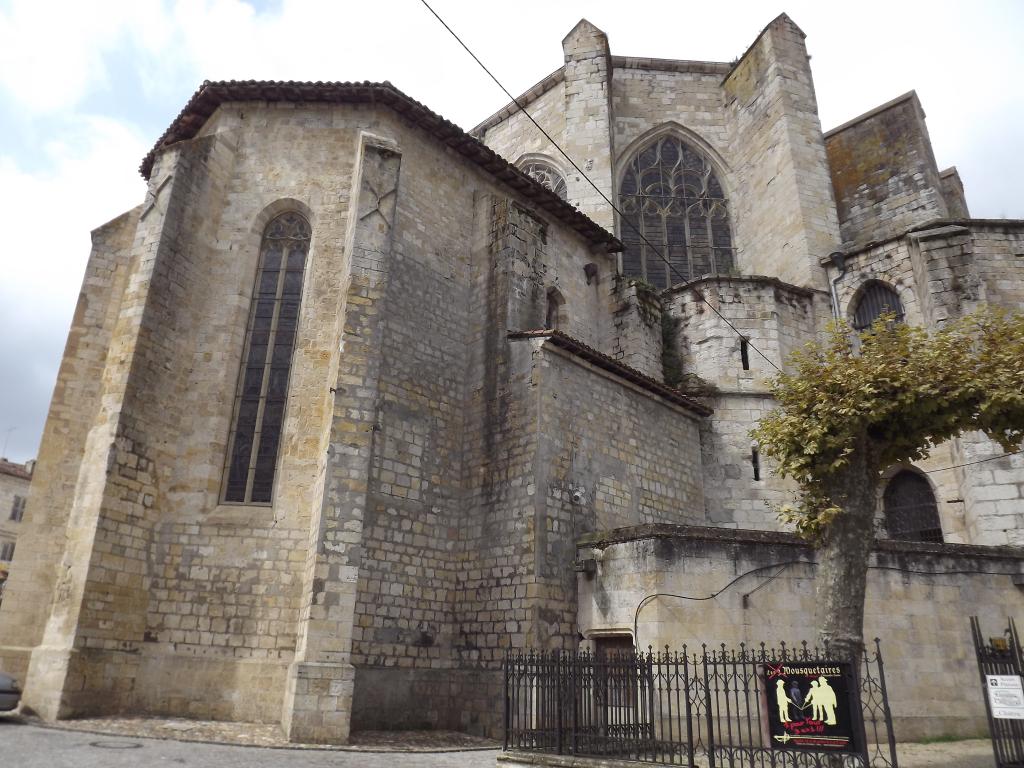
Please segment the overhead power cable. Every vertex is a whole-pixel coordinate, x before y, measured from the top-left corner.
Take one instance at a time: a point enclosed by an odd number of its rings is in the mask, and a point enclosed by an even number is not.
[[[1024,453],[1024,449],[1015,451],[983,458],[972,461],[931,470],[922,470],[924,474],[929,474],[944,471],[971,466],[982,463],[1021,454]]]
[[[640,230],[597,185],[575,161],[534,118],[518,100],[498,79],[448,24],[431,6],[426,0],[420,0],[427,9],[504,93],[516,107],[540,132],[619,216],[666,265],[680,280],[683,286],[689,285],[692,281],[685,277]],[[743,341],[777,371],[782,373],[782,369],[769,358],[757,347],[700,292],[696,292],[698,297]],[[988,457],[977,461],[926,471],[926,473],[933,473],[972,465],[1022,452],[1018,451],[1000,456]]]
[[[639,602],[634,610],[633,632],[634,642],[638,635],[638,618],[642,609],[655,599],[663,597],[687,601],[701,602],[714,600],[746,577],[768,570],[777,569],[774,573],[741,596],[744,601],[744,608],[749,597],[778,578],[791,566],[797,565],[818,566],[815,560],[791,560],[755,567],[736,576],[723,586],[710,594],[701,596],[694,596],[663,592],[657,592],[646,595]],[[930,570],[911,568],[895,565],[868,564],[868,570],[890,571],[925,576],[980,575],[1002,576],[1015,577],[1019,575],[1015,572],[995,571],[980,569],[964,569]]]
[[[518,100],[483,63],[479,58],[430,5],[426,0],[420,1],[483,70],[498,86],[516,107],[541,133],[619,216],[621,220],[630,226],[657,257],[663,261],[674,274],[678,276],[682,285],[686,286],[693,282],[684,276],[640,230],[633,222],[629,220],[615,204],[584,171],[575,161],[550,135],[533,117]],[[699,291],[696,296],[704,303],[751,349],[758,353],[772,368],[781,373],[782,369],[758,348]]]

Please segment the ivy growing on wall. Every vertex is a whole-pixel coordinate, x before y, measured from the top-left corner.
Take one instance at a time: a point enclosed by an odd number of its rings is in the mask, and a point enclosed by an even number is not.
[[[660,290],[655,286],[641,278],[632,278],[628,281],[630,286],[634,287],[637,299],[637,308],[642,321],[650,328],[654,328],[664,316]]]

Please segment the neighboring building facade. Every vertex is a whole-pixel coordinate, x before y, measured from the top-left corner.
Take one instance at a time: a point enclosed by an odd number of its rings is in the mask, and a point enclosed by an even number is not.
[[[562,41],[567,63],[520,99],[601,190],[594,190],[512,106],[467,134],[385,83],[204,83],[142,164],[150,188],[142,205],[98,229],[47,423],[7,601],[0,613],[0,667],[25,678],[25,703],[48,718],[123,711],[280,722],[292,740],[344,742],[352,728],[455,727],[494,735],[501,727],[500,659],[508,647],[556,648],[626,637],[641,645],[811,636],[811,555],[779,525],[769,506],[792,492],[762,461],[748,431],[772,404],[766,381],[794,348],[819,336],[834,310],[860,324],[887,308],[930,327],[986,301],[1024,308],[1024,229],[1020,222],[970,220],[955,171],[937,171],[917,98],[909,95],[824,135],[820,129],[803,33],[780,15],[735,64],[612,57],[604,34],[584,20]],[[1020,455],[973,464],[998,449],[973,436],[941,447],[920,467],[892,467],[879,506],[881,543],[872,575],[872,626],[906,656],[886,670],[902,692],[899,735],[975,732],[985,724],[981,701],[962,700],[955,724],[924,664],[940,664],[968,680],[967,633],[947,623],[913,646],[952,610],[1001,619],[1024,603],[1013,583],[1024,573],[1021,551],[1024,469]],[[637,617],[634,607],[652,592],[714,592],[736,577],[771,571],[786,561],[773,589],[730,593],[705,611],[656,601]],[[595,560],[596,572],[576,575],[579,560]]]
[[[34,462],[30,461],[23,464],[11,462],[4,458],[0,458],[0,604],[2,604],[4,589],[14,554],[19,533],[23,527],[25,510]]]

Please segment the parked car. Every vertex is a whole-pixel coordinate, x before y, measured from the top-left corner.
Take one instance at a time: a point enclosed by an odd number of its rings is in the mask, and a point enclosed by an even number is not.
[[[0,712],[13,710],[18,707],[21,691],[16,680],[12,677],[4,673],[0,672]]]

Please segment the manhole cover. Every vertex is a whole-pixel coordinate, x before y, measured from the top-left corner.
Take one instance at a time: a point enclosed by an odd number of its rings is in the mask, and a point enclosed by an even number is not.
[[[120,741],[94,741],[89,743],[89,746],[105,749],[131,749],[140,748],[143,746],[141,743]]]

